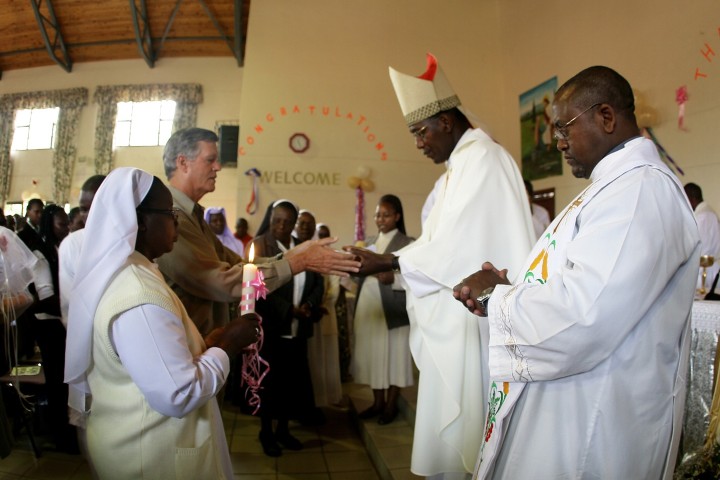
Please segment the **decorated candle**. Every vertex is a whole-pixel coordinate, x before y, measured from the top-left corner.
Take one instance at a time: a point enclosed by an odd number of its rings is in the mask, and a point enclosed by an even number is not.
[[[242,279],[242,284],[240,308],[241,314],[254,313],[255,311],[256,294],[255,287],[253,284],[257,274],[257,266],[252,263],[254,259],[254,244],[251,244],[249,255],[249,262],[243,266]]]

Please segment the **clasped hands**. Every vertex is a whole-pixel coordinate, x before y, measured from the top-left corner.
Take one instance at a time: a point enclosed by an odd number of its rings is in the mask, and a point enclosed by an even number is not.
[[[507,278],[507,269],[499,270],[490,262],[485,262],[480,270],[465,278],[453,288],[453,296],[459,301],[472,313],[476,315],[483,316],[487,315],[477,303],[476,300],[481,293],[488,288],[501,284],[509,285],[510,283]]]

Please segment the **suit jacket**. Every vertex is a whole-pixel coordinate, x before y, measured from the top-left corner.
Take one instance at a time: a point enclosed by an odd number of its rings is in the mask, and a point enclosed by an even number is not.
[[[406,292],[403,290],[394,290],[391,285],[379,283],[380,290],[383,309],[388,329],[398,328],[402,326],[409,325],[409,320],[406,307]],[[405,235],[398,231],[394,236],[388,245],[385,251],[380,253],[394,252],[413,242],[414,238]],[[365,277],[361,277],[359,283],[358,292],[356,296],[356,303],[360,296],[359,293],[364,281]],[[367,239],[367,245],[373,245],[378,237],[374,236]]]
[[[181,300],[191,318],[203,336],[209,334],[214,328],[226,325],[229,320],[228,303],[237,301],[241,298],[242,282],[242,258],[223,245],[212,232],[204,221],[200,221],[193,213],[195,202],[182,192],[169,185],[174,206],[180,210],[178,218],[178,239],[172,251],[161,256],[157,262],[167,282]],[[264,273],[266,286],[271,291],[288,281],[291,277],[290,266],[286,260],[261,259],[256,257],[255,262]]]
[[[263,317],[263,327],[267,336],[277,336],[290,335],[293,315],[294,276],[291,281],[279,287],[264,299],[259,300],[256,305],[256,312]],[[313,323],[319,321],[322,316],[320,309],[324,292],[324,282],[321,274],[307,271],[305,282],[301,298],[301,304],[308,303],[313,313],[309,319],[299,319],[298,337],[307,339],[313,336]],[[274,256],[281,253],[276,240],[270,233],[256,237],[253,241],[257,254],[266,257]]]
[[[34,250],[39,249],[38,245],[42,242],[42,238],[40,237],[39,233],[34,230],[30,225],[26,225],[21,231],[17,232],[17,236],[21,239],[30,250]]]

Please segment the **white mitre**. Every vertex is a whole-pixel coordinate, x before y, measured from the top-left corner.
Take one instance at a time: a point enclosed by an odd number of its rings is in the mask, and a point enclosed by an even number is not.
[[[433,54],[427,53],[427,69],[422,75],[415,77],[401,73],[389,66],[389,73],[393,86],[407,124],[411,125],[431,117],[438,113],[459,106],[461,103]]]

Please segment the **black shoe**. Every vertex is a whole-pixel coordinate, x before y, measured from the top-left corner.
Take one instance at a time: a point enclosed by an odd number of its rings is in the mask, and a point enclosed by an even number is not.
[[[326,422],[326,418],[324,413],[321,409],[316,407],[308,412],[307,414],[298,419],[302,426],[323,426]]]
[[[398,415],[398,411],[396,408],[395,410],[391,412],[385,411],[379,418],[377,423],[380,425],[385,425],[393,422],[397,416]]]
[[[272,457],[278,457],[282,455],[282,451],[280,447],[276,441],[275,436],[271,433],[266,433],[261,431],[259,435],[259,439],[263,449],[265,455]]]
[[[297,439],[288,432],[286,433],[276,434],[275,439],[285,448],[289,450],[299,451],[303,449],[303,444]]]
[[[358,414],[358,418],[363,420],[372,418],[376,416],[381,414],[383,411],[382,409],[376,409],[374,405],[363,411]]]

